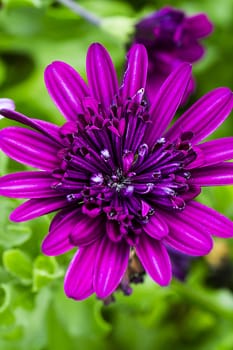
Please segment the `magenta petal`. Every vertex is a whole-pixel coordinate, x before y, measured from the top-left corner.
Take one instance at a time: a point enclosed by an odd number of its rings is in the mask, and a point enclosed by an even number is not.
[[[214,27],[212,23],[210,21],[208,17],[203,13],[201,13],[194,16],[188,17],[185,20],[185,31],[188,31],[189,35],[193,36],[192,37],[197,39],[202,38],[207,36],[212,32]]]
[[[190,183],[195,185],[202,186],[216,186],[229,185],[233,184],[233,163],[218,163],[218,164],[190,170],[191,176]]]
[[[15,198],[42,198],[60,196],[60,194],[51,187],[54,183],[54,178],[52,178],[51,173],[47,172],[29,171],[19,172],[11,174],[6,175],[0,178],[0,195]]]
[[[195,222],[199,219],[193,220],[192,224],[183,220],[179,215],[175,215],[163,212],[163,215],[167,222],[169,229],[169,235],[164,238],[164,242],[173,248],[185,254],[193,256],[200,256],[208,254],[213,247],[213,243],[211,238],[207,231],[205,233],[205,228]]]
[[[76,224],[69,236],[71,243],[77,246],[88,245],[101,237],[105,232],[105,228],[103,219],[105,219],[101,216],[98,216],[93,219],[81,213],[76,217]]]
[[[48,213],[56,211],[67,206],[67,199],[63,197],[50,198],[46,199],[31,199],[27,201],[19,206],[11,213],[10,218],[12,221],[17,222],[21,222],[25,221],[30,220]]]
[[[60,145],[62,144],[62,140],[59,133],[59,127],[49,122],[37,119],[29,118],[26,116],[22,114],[12,110],[8,109],[1,109],[1,114],[5,117],[9,119],[14,120],[22,124],[30,127],[40,132],[46,136]]]
[[[64,284],[64,289],[67,296],[76,300],[82,300],[90,296],[94,292],[93,283],[93,277],[96,255],[99,249],[99,240],[93,244],[80,248],[76,254],[73,258],[70,264],[66,273]]]
[[[37,132],[23,128],[19,127],[8,127],[0,130],[0,147],[3,152],[13,159],[20,162],[30,166],[36,167],[43,170],[51,170],[57,167],[59,163],[59,160],[57,156],[57,153],[59,149],[57,144],[53,142],[45,136]]]
[[[143,230],[149,235],[153,238],[156,239],[160,240],[161,239],[167,235],[169,231],[168,232],[168,227],[166,223],[162,218],[162,217],[157,214],[156,214],[152,216],[151,216],[149,221],[147,224],[143,225]]]
[[[230,113],[232,109],[233,102],[232,93],[228,88],[219,88],[210,92],[204,96],[200,99],[180,117],[168,131],[165,135],[168,139],[172,141],[179,137],[182,132],[188,131],[192,131],[194,134],[192,141],[193,144],[198,142],[213,132],[227,117]]]
[[[199,144],[198,147],[201,151],[203,159],[203,165],[200,166],[203,166],[210,165],[222,162],[223,161],[229,160],[233,158],[233,137],[227,137],[225,138],[217,139],[206,142],[202,144]]]
[[[108,237],[104,237],[98,250],[97,254],[96,263],[94,271],[94,280],[93,278],[94,289],[96,293],[99,298],[104,298],[110,295],[116,289],[120,282],[127,268],[128,263],[129,259],[130,248],[128,244],[123,241],[118,243],[111,242]]]
[[[87,55],[87,61],[86,65],[88,81],[90,89],[92,93],[93,97],[95,97],[98,102],[100,102],[107,111],[113,102],[113,97],[117,94],[118,90],[118,85],[117,78],[114,66],[112,62],[111,58],[105,48],[101,45],[97,43],[93,43],[89,48]]]
[[[178,55],[179,59],[185,62],[189,62],[191,63],[195,62],[201,58],[204,55],[205,51],[204,47],[202,45],[195,41],[191,42],[190,43],[190,44],[186,46],[181,47],[178,51]]]
[[[182,212],[177,214],[181,221],[185,221],[191,225],[197,225],[202,227],[206,233],[212,235],[223,238],[228,238],[233,237],[233,222],[229,219],[220,213],[219,213],[213,209],[195,201],[190,201],[186,206],[185,210]]]
[[[72,121],[76,121],[78,117],[78,114],[83,113],[81,102],[82,98],[90,95],[89,89],[84,81],[80,75],[69,65],[63,62],[55,61],[46,68],[45,73],[45,83],[47,88],[50,95],[57,107],[66,118],[68,120]]]
[[[147,75],[148,59],[146,50],[144,46],[139,44],[134,44],[131,48],[127,55],[128,61],[127,68],[124,76],[123,81],[121,88],[121,94],[123,99],[128,99],[126,98],[132,97],[141,89],[145,89]]]
[[[165,130],[174,116],[180,104],[189,82],[191,77],[191,65],[186,63],[182,63],[172,72],[163,84],[157,94],[154,100],[150,110],[152,121],[151,127],[147,129],[144,139],[147,144],[151,146],[162,136]]]
[[[48,234],[45,238],[42,244],[42,252],[47,255],[52,256],[60,255],[73,248],[74,246],[70,241],[69,236],[73,229],[75,225],[77,225],[78,220],[80,213],[80,208],[74,210],[70,209],[69,210],[65,209],[56,214],[50,226],[50,229]]]
[[[166,249],[163,244],[152,238],[146,235],[141,235],[138,243],[136,246],[136,252],[142,264],[146,271],[155,282],[162,286],[167,286],[170,282],[172,276],[171,269],[171,264],[169,256]]]

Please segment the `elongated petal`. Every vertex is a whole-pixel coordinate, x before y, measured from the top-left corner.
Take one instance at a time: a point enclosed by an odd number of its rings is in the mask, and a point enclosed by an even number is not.
[[[181,102],[187,86],[190,80],[191,76],[191,65],[187,63],[182,63],[172,72],[163,84],[157,94],[150,109],[152,124],[147,130],[145,136],[145,141],[150,147],[155,143],[157,139],[161,137],[174,116]]]
[[[20,162],[30,166],[36,167],[43,170],[51,170],[56,168],[59,164],[59,160],[57,154],[59,149],[58,145],[45,136],[35,131],[23,128],[17,127],[8,127],[0,130],[0,147],[3,152],[13,159]]]
[[[76,121],[78,117],[78,114],[82,113],[83,111],[81,103],[82,98],[90,95],[89,89],[84,81],[80,75],[69,65],[63,62],[55,61],[46,68],[44,77],[46,86],[50,95],[57,107],[65,117],[68,121]]]
[[[77,222],[81,212],[80,208],[77,209],[69,209],[69,211],[65,209],[56,214],[50,226],[50,229],[48,234],[45,238],[42,244],[42,252],[47,255],[52,256],[56,256],[64,253],[69,250],[75,246],[70,242],[69,236]]]
[[[19,172],[7,175],[0,178],[0,195],[15,198],[40,198],[53,197],[60,196],[60,194],[52,188],[55,179],[51,176],[50,172],[27,171],[23,172]]]
[[[201,168],[197,169],[190,170],[191,174],[191,176],[190,183],[201,186],[217,186],[228,185],[233,184],[233,163],[219,163],[218,165],[214,165]]]
[[[160,285],[165,286],[169,284],[171,279],[171,264],[169,256],[166,249],[163,244],[152,238],[146,235],[141,235],[138,243],[136,246],[136,252],[143,266],[152,279]]]
[[[178,52],[178,56],[180,60],[185,61],[192,63],[197,61],[198,60],[204,55],[205,51],[204,47],[196,41],[193,41],[188,44],[190,45],[184,46],[179,48]]]
[[[73,228],[69,238],[72,243],[77,246],[88,245],[101,237],[105,233],[104,218],[99,216],[94,218],[95,219],[88,217],[88,216],[81,213],[80,213],[78,217],[76,217],[76,224]]]
[[[192,140],[192,143],[197,143],[210,134],[225,120],[232,110],[233,102],[232,92],[227,88],[219,88],[210,92],[204,96],[200,99],[178,119],[165,135],[168,139],[172,141],[179,137],[182,132],[191,131],[195,134]]]
[[[208,17],[203,13],[201,13],[194,16],[189,17],[185,19],[185,30],[188,31],[189,35],[192,35],[193,38],[202,38],[208,36],[213,30],[213,25],[210,21]]]
[[[127,56],[128,60],[127,68],[124,76],[123,81],[121,88],[121,94],[124,100],[128,98],[132,97],[136,94],[139,89],[145,89],[147,75],[148,59],[146,50],[144,46],[139,44],[135,44],[129,51]]]
[[[212,240],[209,234],[205,232],[205,228],[200,225],[196,228],[194,219],[192,225],[185,222],[177,215],[166,213],[164,211],[163,215],[167,222],[169,229],[169,235],[164,238],[164,242],[173,248],[185,254],[193,256],[200,256],[208,254],[212,248],[213,244]]]
[[[66,273],[64,284],[64,289],[67,296],[76,300],[82,300],[86,298],[91,295],[94,291],[93,284],[93,275],[96,257],[99,247],[99,240],[97,242],[88,246],[80,248],[73,258]]]
[[[218,237],[227,238],[233,237],[233,222],[229,219],[223,215],[219,213],[213,209],[195,201],[190,201],[192,202],[187,203],[185,210],[182,212],[177,214],[181,221],[186,221],[188,224],[202,227],[205,231],[207,233]]]
[[[30,127],[40,132],[46,136],[50,139],[56,142],[60,145],[63,144],[62,140],[59,134],[59,127],[49,122],[36,119],[30,118],[18,112],[8,109],[1,109],[1,114],[5,117],[9,119],[14,120],[22,124]]]
[[[93,282],[94,286],[94,290],[99,298],[104,298],[108,296],[116,289],[120,282],[126,270],[129,258],[130,246],[123,241],[118,243],[113,242],[107,237],[103,238],[97,254],[96,263],[94,271],[94,278]]]
[[[143,230],[149,235],[153,238],[159,240],[166,236],[168,233],[168,228],[166,223],[162,218],[161,216],[157,215],[153,215],[147,224],[143,225]]]
[[[93,43],[89,48],[87,55],[87,60],[86,67],[89,86],[93,96],[94,97],[108,110],[112,103],[114,97],[118,91],[118,85],[117,78],[114,66],[112,62],[111,58],[105,48],[101,45],[97,43]]]
[[[203,159],[203,164],[200,166],[205,166],[214,164],[219,163],[223,161],[229,160],[233,158],[233,137],[227,137],[225,138],[217,139],[206,142],[202,144],[198,145],[198,147],[201,151]]]
[[[67,202],[66,198],[62,197],[55,198],[41,199],[31,199],[22,204],[13,211],[10,216],[10,219],[15,222],[21,222],[30,220],[35,218],[58,210],[59,209],[66,207],[68,203]]]

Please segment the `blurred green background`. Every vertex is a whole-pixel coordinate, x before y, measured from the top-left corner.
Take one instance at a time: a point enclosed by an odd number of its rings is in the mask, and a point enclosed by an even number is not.
[[[193,261],[185,283],[174,280],[168,288],[157,287],[148,277],[143,285],[135,285],[133,295],[129,297],[123,296],[120,292],[115,294],[116,302],[106,306],[94,297],[82,302],[76,302],[65,297],[63,291],[63,275],[73,252],[57,258],[41,256],[40,244],[48,229],[50,217],[43,217],[28,223],[14,224],[9,221],[8,216],[11,210],[16,207],[19,201],[0,198],[0,350],[45,350],[108,349],[163,350],[174,348],[180,350],[233,350],[233,240],[216,240],[215,251],[208,257]],[[103,19],[102,28],[97,28],[55,1],[49,0],[1,0],[0,5],[0,96],[15,99],[17,110],[29,116],[62,123],[62,118],[50,100],[43,83],[43,70],[52,60],[63,60],[74,66],[85,78],[85,58],[87,49],[91,42],[98,41],[105,45],[113,58],[120,77],[122,73],[127,36],[133,23],[145,15],[165,5],[164,1],[147,0],[129,1],[102,0],[98,1],[78,1],[82,6]],[[207,49],[206,57],[194,66],[194,70],[197,83],[197,90],[190,103],[208,91],[218,86],[226,86],[233,87],[232,52],[233,0],[216,1],[208,0],[197,0],[192,2],[180,1],[170,1],[169,5],[182,9],[189,14],[206,12],[215,25],[215,32],[204,42]],[[222,187],[204,191],[200,198],[205,203],[220,211],[233,219],[233,188]],[[27,168],[8,159],[0,153],[0,175]],[[233,121],[230,117],[214,136],[233,135]],[[9,121],[1,120],[1,126],[9,125]]]

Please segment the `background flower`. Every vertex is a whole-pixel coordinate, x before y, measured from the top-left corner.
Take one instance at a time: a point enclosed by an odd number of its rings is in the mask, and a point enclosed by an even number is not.
[[[164,81],[171,72],[174,69],[182,62],[188,62],[193,63],[201,59],[205,53],[204,46],[199,42],[204,38],[210,35],[213,30],[213,26],[206,14],[203,13],[192,16],[188,16],[181,10],[170,7],[164,7],[138,22],[135,27],[136,29],[133,42],[142,43],[146,48],[148,53],[149,63],[147,89],[147,93],[150,99],[153,99],[156,93]],[[187,88],[187,90],[183,98],[183,103],[186,101],[190,94],[194,92],[195,86],[195,80],[192,78]]]

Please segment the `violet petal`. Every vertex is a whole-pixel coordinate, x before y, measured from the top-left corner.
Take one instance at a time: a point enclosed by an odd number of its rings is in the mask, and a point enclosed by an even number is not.
[[[200,99],[180,117],[168,131],[164,136],[171,141],[173,141],[179,137],[181,133],[191,130],[194,134],[192,141],[193,144],[198,142],[213,132],[227,117],[230,113],[232,109],[233,102],[232,93],[228,88],[218,88],[205,95]]]
[[[146,271],[155,282],[162,286],[166,286],[170,283],[171,277],[171,264],[169,256],[166,249],[163,244],[145,234],[139,237],[139,241],[136,247],[136,252],[142,264]]]
[[[67,200],[64,196],[63,197],[59,197],[44,199],[31,199],[27,201],[19,206],[11,213],[10,218],[12,221],[17,222],[21,222],[33,219],[37,217],[41,216],[65,207],[68,205]]]
[[[192,169],[190,170],[191,176],[190,183],[195,185],[202,186],[216,186],[229,185],[233,184],[233,163],[218,163],[217,165],[207,166],[202,168]]]
[[[73,248],[75,246],[70,242],[69,235],[73,229],[79,219],[80,213],[80,208],[76,209],[68,209],[71,211],[67,211],[67,209],[63,210],[56,214],[50,226],[50,229],[48,234],[43,241],[42,246],[42,252],[47,255],[54,256],[65,253],[67,251]]]
[[[222,162],[223,161],[229,160],[233,158],[233,137],[225,137],[227,138],[222,138],[209,141],[198,145],[198,148],[201,150],[202,156],[204,159],[203,164],[200,166],[207,166]]]
[[[179,106],[191,77],[191,65],[187,63],[182,63],[172,72],[161,87],[156,96],[151,107],[150,114],[151,112],[152,123],[151,127],[146,130],[145,137],[145,141],[149,146],[153,146],[157,139],[161,137],[167,127],[174,116],[175,113]]]
[[[141,89],[145,89],[147,75],[148,59],[146,50],[144,46],[139,44],[134,44],[131,48],[128,53],[127,58],[128,59],[127,68],[125,72],[121,88],[120,89],[122,98],[125,99],[132,97]]]
[[[1,114],[5,117],[9,119],[14,120],[22,124],[30,127],[40,132],[46,136],[50,139],[56,142],[60,145],[62,144],[62,140],[59,133],[59,127],[49,122],[37,119],[29,118],[26,116],[18,112],[12,110],[6,109],[1,109]]]
[[[57,107],[65,117],[68,121],[76,121],[79,114],[83,113],[81,102],[82,98],[90,95],[89,89],[84,81],[80,75],[69,65],[63,62],[59,61],[55,61],[48,66],[45,71],[45,83],[48,91],[50,95]]]
[[[90,245],[80,248],[73,258],[69,266],[65,276],[64,287],[65,292],[67,296],[76,300],[82,300],[90,296],[94,292],[93,283],[93,275],[96,257],[96,255],[99,249],[99,241],[98,241]]]
[[[13,198],[43,198],[60,196],[60,194],[51,187],[54,183],[54,178],[52,178],[51,173],[43,171],[26,171],[24,172],[18,172],[0,177],[0,195],[1,195]]]
[[[205,232],[205,228],[198,224],[198,229],[194,226],[195,220],[193,220],[193,224],[191,225],[185,222],[177,215],[171,214],[167,212],[163,212],[164,219],[166,219],[167,224],[169,228],[169,235],[164,238],[164,242],[173,248],[181,252],[182,253],[187,254],[193,256],[200,256],[208,254],[213,247],[213,243],[211,238],[209,234]]]
[[[59,160],[57,156],[57,153],[59,149],[57,144],[52,141],[47,137],[37,132],[23,128],[19,127],[8,127],[0,130],[0,147],[3,152],[13,159],[20,162],[30,166],[36,167],[43,170],[51,170],[55,168],[59,165]]]
[[[69,236],[71,243],[77,246],[88,245],[98,239],[105,233],[105,229],[103,219],[103,217],[99,216],[93,219],[81,213],[80,212],[79,216],[76,216],[76,224],[73,228]]]
[[[167,235],[169,231],[168,232],[168,227],[166,223],[162,218],[162,216],[157,215],[159,214],[154,214],[156,215],[151,216],[147,224],[143,225],[143,230],[149,235],[153,238],[156,239],[160,240],[161,239]]]
[[[94,289],[96,293],[99,298],[104,298],[110,295],[116,289],[120,282],[126,270],[128,264],[130,248],[128,244],[123,241],[118,243],[112,242],[107,236],[103,238],[100,246],[97,253],[96,263],[94,271],[94,280],[93,278]]]
[[[202,45],[195,41],[191,42],[190,43],[190,44],[179,48],[178,51],[178,53],[179,59],[185,62],[189,62],[192,63],[199,60],[204,55],[205,51],[204,47]]]
[[[206,14],[202,13],[198,14],[190,17],[185,18],[185,26],[184,24],[185,31],[188,31],[189,35],[193,36],[192,37],[197,39],[202,38],[207,36],[212,32],[214,27],[212,23],[210,21]]]
[[[118,85],[117,78],[114,66],[112,62],[111,58],[105,48],[101,45],[97,43],[93,43],[89,48],[87,55],[87,60],[86,67],[89,86],[93,96],[101,103],[104,108],[108,110],[112,103],[113,103],[113,99],[116,94],[118,90]]]
[[[185,221],[191,225],[198,226],[197,230],[201,228],[208,234],[223,238],[228,238],[233,237],[233,222],[229,219],[220,213],[219,213],[213,209],[195,201],[191,201],[186,204],[186,209],[182,212],[177,214],[180,219],[181,220]]]

